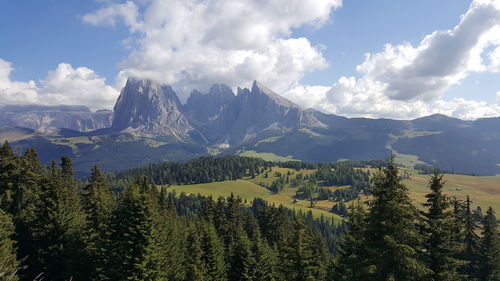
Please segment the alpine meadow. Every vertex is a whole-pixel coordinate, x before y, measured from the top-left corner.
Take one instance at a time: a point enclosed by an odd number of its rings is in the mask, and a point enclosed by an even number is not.
[[[0,0],[0,239],[0,281],[500,281],[500,169],[500,0],[380,1],[325,0],[133,0],[31,1]]]

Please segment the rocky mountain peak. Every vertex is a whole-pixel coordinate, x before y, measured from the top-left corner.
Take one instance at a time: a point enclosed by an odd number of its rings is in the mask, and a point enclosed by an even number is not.
[[[172,135],[181,138],[186,135],[192,129],[187,119],[182,112],[182,104],[176,94],[170,86],[161,84],[150,80],[144,80],[128,79],[126,85],[122,90],[120,95],[114,108],[114,117],[112,127],[114,131],[130,130],[143,135],[168,136]]]
[[[234,98],[235,94],[233,92],[230,87],[224,84],[214,84],[210,89],[208,93],[208,94],[212,96],[216,96],[221,98],[230,99]]]
[[[298,105],[287,99],[281,95],[268,88],[261,83],[256,80],[253,81],[252,87],[250,92],[253,94],[266,96],[272,100],[275,103],[281,106],[290,107],[301,109],[303,109],[302,107]]]

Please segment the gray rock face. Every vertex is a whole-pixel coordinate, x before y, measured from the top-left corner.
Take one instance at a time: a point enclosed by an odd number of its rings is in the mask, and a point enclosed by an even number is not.
[[[158,84],[149,80],[141,80],[129,79],[122,90],[120,95],[114,108],[114,119],[111,128],[114,131],[122,131],[126,130],[144,136],[174,136],[181,139],[187,136],[189,132],[193,129],[190,123],[181,110],[182,110],[182,104],[177,96],[170,86]]]
[[[288,128],[305,127],[325,127],[315,116],[316,110],[307,110],[292,102],[264,86],[255,80],[251,90],[245,89],[238,89],[238,103],[236,107],[239,109],[234,128],[248,128],[260,130],[280,130]]]
[[[221,84],[214,84],[207,94],[203,94],[196,90],[193,91],[188,99],[184,108],[186,115],[207,142],[224,142],[228,136],[228,129],[234,121],[233,119],[229,118],[234,110],[233,105],[235,101],[236,97],[232,90],[227,85]]]
[[[278,132],[283,132],[292,128],[303,127],[325,127],[315,116],[316,111],[304,109],[255,81],[251,89],[243,89],[239,88],[236,97],[228,86],[221,84],[215,84],[206,95],[194,90],[185,105],[186,114],[189,119],[205,137],[208,141],[216,143],[237,144],[257,136],[263,133]]]
[[[113,112],[108,110],[103,110],[93,113],[87,107],[81,106],[50,106],[28,105],[2,105],[0,108],[0,127],[23,127],[33,129],[45,133],[51,133],[56,131],[60,128],[65,128],[77,131],[86,132],[109,127],[112,121]]]

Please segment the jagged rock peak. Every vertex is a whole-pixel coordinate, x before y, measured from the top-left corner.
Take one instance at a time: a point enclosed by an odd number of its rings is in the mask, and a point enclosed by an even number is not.
[[[304,109],[302,107],[298,105],[279,94],[265,86],[261,83],[256,80],[254,80],[250,93],[254,94],[258,94],[265,95],[269,97],[276,103],[282,106],[293,107],[293,108]]]
[[[139,133],[155,135],[173,135],[177,136],[184,135],[191,129],[191,127],[181,111],[182,104],[176,94],[170,86],[158,83],[151,80],[140,80],[129,78],[119,97],[115,106],[115,114],[112,127],[115,131],[120,131],[126,129],[131,129]]]
[[[230,98],[235,96],[235,95],[230,87],[224,84],[213,84],[210,89],[209,92],[210,95],[215,95],[219,96],[226,97]]]

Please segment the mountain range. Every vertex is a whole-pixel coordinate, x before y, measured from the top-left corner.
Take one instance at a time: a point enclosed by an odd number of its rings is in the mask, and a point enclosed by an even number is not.
[[[316,162],[336,161],[342,159],[386,159],[392,153],[401,164],[410,167],[416,164],[425,164],[449,171],[481,175],[500,175],[500,118],[486,118],[473,121],[465,121],[441,115],[433,115],[413,120],[402,120],[355,118],[348,118],[303,108],[255,81],[250,89],[238,88],[235,94],[231,88],[223,84],[214,84],[206,94],[194,89],[184,105],[171,87],[148,80],[129,79],[121,92],[113,111],[105,110],[94,112],[83,106],[27,106],[7,105],[0,107],[0,141],[8,140],[21,149],[35,146],[44,162],[67,154],[73,157],[76,170],[83,174],[96,164],[109,171],[124,169],[158,161],[180,161],[202,156],[231,154],[246,155],[275,155],[283,158]]]

